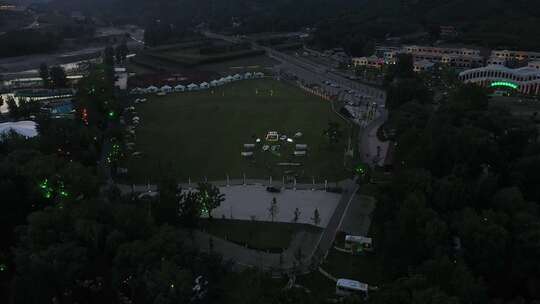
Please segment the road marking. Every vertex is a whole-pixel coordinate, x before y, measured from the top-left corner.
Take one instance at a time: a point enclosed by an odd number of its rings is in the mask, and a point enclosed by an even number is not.
[[[356,185],[349,201],[346,206],[339,223],[336,229],[336,231],[340,229],[346,214],[348,211],[350,204],[355,196],[357,191],[358,191],[359,185]],[[356,180],[355,181],[356,183]]]

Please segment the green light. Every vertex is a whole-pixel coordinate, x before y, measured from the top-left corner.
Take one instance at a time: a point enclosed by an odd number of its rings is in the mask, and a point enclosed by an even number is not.
[[[7,270],[7,266],[4,264],[0,264],[0,272],[3,272]]]
[[[366,172],[366,168],[364,164],[362,164],[358,165],[355,169],[355,172],[360,175],[364,175]]]
[[[514,89],[518,89],[519,87],[520,86],[513,83],[509,82],[500,81],[498,82],[492,82],[490,85],[490,87],[505,87]]]
[[[112,118],[115,116],[115,112],[114,111],[110,111],[108,114],[109,117]]]

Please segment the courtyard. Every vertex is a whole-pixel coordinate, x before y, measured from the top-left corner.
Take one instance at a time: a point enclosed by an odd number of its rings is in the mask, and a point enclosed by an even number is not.
[[[135,183],[154,182],[166,173],[177,177],[180,181],[223,180],[228,176],[232,178],[265,178],[272,176],[279,180],[285,175],[309,183],[315,178],[318,182],[341,180],[349,176],[343,165],[347,139],[350,130],[346,123],[332,111],[330,103],[309,94],[291,85],[274,80],[262,79],[236,82],[220,87],[198,92],[175,93],[164,96],[148,96],[146,103],[137,105],[136,112],[141,119],[137,129],[134,149],[140,157],[131,157],[125,162],[128,169],[128,181]],[[302,134],[300,138],[295,138],[295,143],[281,142],[281,151],[263,150],[267,134],[272,131],[291,137],[298,133]],[[344,134],[338,143],[330,144],[324,132],[330,122],[338,123]],[[307,147],[307,155],[294,155],[294,146],[297,142]],[[251,157],[241,156],[246,144],[255,145]]]
[[[325,227],[333,213],[341,197],[339,194],[322,191],[302,190],[284,190],[279,193],[268,193],[263,186],[251,185],[253,186],[233,186],[220,188],[221,193],[225,194],[225,201],[217,208],[212,213],[213,217],[219,219],[223,218],[228,219],[260,221],[272,221],[269,209],[274,198],[276,199],[277,211],[274,215],[273,222],[290,223],[299,223]],[[316,222],[314,219],[314,215],[316,209],[320,217]],[[295,221],[295,209],[299,211]]]

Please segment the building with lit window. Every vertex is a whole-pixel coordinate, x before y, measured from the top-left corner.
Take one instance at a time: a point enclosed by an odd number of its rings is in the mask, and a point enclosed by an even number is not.
[[[372,56],[368,57],[360,57],[352,58],[351,60],[354,67],[363,67],[376,68],[378,69],[383,67],[385,63],[385,60],[376,56]]]
[[[505,50],[495,50],[491,52],[491,58],[497,58],[503,60],[507,61],[505,62],[512,61],[516,61],[520,62],[533,61],[540,60],[540,52],[517,51]]]
[[[413,64],[413,70],[418,73],[423,72],[431,71],[434,67],[436,65],[432,62],[427,60],[422,60],[420,61],[415,61]]]
[[[512,89],[523,94],[532,95],[536,95],[540,94],[540,62],[531,62],[528,66],[520,68],[514,69],[499,65],[490,65],[485,67],[467,70],[459,74],[459,79],[465,83],[474,83],[486,87],[491,87],[495,88],[499,87]]]
[[[403,52],[413,56],[414,61],[422,61],[427,60],[436,63],[440,63],[451,66],[461,68],[467,68],[483,66],[484,64],[484,59],[481,55],[481,51],[476,49],[460,48],[434,47],[428,46],[418,46],[415,45],[411,46],[403,46]]]

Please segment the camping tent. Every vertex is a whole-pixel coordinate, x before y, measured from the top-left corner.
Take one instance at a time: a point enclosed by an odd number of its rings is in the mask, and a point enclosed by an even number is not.
[[[136,87],[137,88],[133,88],[130,92],[130,94],[140,94],[144,91],[140,88]]]
[[[157,93],[159,90],[159,88],[155,86],[150,86],[146,88],[146,92],[151,93]]]
[[[161,92],[168,93],[172,92],[173,87],[172,89],[172,87],[168,85],[165,85],[161,87],[160,90]]]
[[[199,89],[199,86],[193,83],[189,84],[187,87],[188,91],[194,91]]]
[[[240,74],[236,74],[232,77],[234,81],[238,81],[243,79],[243,78]]]
[[[177,92],[184,92],[186,89],[186,87],[182,85],[178,85],[174,87],[174,91]]]
[[[207,89],[211,86],[206,82],[204,82],[200,84],[200,89]]]

